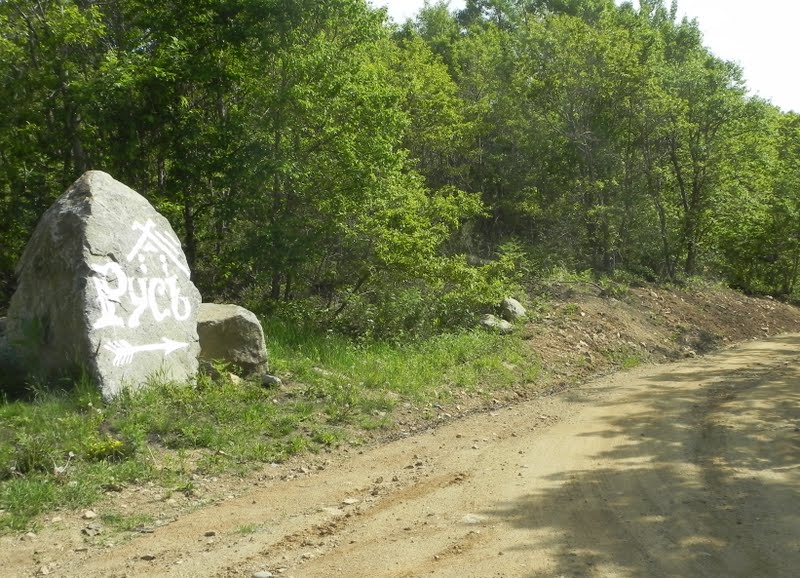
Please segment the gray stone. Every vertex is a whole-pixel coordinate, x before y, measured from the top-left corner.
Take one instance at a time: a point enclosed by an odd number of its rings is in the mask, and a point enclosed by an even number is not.
[[[282,380],[278,377],[273,375],[266,374],[262,376],[261,382],[263,386],[268,388],[273,387],[279,387],[283,384]]]
[[[526,317],[527,313],[526,309],[516,299],[510,298],[503,299],[500,310],[502,318],[513,323]]]
[[[196,327],[200,295],[190,279],[190,272],[179,241],[167,220],[156,211],[145,198],[102,171],[89,171],[77,180],[43,215],[17,266],[18,287],[9,305],[7,327],[8,341],[44,374],[62,374],[82,366],[96,382],[107,400],[127,387],[139,388],[154,378],[182,381],[192,378],[197,372],[199,348]]]
[[[244,308],[236,305],[204,303],[200,305],[197,330],[200,338],[201,358],[205,360],[219,360],[230,363],[241,369],[244,375],[248,376],[262,374],[268,370],[268,359],[263,329],[255,314]]]
[[[511,333],[513,330],[513,325],[507,321],[490,314],[486,314],[481,317],[480,321],[480,325],[489,330],[505,334]]]

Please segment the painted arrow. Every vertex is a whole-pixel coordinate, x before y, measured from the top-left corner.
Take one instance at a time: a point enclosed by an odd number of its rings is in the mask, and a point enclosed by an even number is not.
[[[189,344],[175,341],[164,337],[161,343],[157,343],[135,346],[124,340],[118,340],[104,346],[115,355],[113,362],[114,366],[119,366],[126,365],[132,362],[134,355],[138,353],[152,351],[163,351],[165,356],[170,354],[178,349],[188,347]]]

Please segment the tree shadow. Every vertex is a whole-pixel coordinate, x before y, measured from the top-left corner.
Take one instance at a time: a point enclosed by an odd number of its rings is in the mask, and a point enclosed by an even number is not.
[[[703,364],[696,368],[667,369],[662,373],[647,377],[624,401],[602,401],[594,405],[608,408],[605,428],[582,435],[586,438],[605,438],[607,450],[586,456],[588,464],[596,460],[602,466],[563,471],[546,479],[555,485],[485,513],[515,527],[533,532],[530,543],[517,545],[517,551],[547,548],[555,554],[547,573],[533,571],[530,576],[715,576],[767,577],[796,576],[800,565],[800,357],[796,351],[770,350],[767,365],[725,370]],[[800,337],[773,339],[777,345],[800,346]],[[636,410],[619,416],[615,409],[632,409]]]

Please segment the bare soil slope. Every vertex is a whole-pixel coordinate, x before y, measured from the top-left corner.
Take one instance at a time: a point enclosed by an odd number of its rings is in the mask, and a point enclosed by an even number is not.
[[[526,392],[530,400],[481,412],[414,435],[399,434],[393,442],[269,468],[246,480],[204,480],[197,485],[220,499],[202,508],[134,488],[114,495],[101,508],[164,510],[166,525],[98,541],[80,533],[90,523],[76,514],[61,513],[36,536],[0,539],[0,567],[6,576],[252,576],[258,572],[280,576],[669,576],[796,576],[800,556],[800,335],[784,335],[741,344],[707,356],[695,357],[705,347],[799,327],[797,310],[768,300],[750,300],[732,293],[680,294],[638,289],[627,302],[575,294],[547,318],[528,328],[531,345],[541,349],[550,385]],[[684,362],[647,366],[567,387],[635,356],[642,361],[685,356]]]

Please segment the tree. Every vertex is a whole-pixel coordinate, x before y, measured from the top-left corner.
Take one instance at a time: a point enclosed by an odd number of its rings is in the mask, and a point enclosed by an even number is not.
[[[92,143],[96,128],[87,112],[91,98],[89,86],[103,52],[99,41],[105,31],[98,7],[92,2],[75,3],[67,0],[22,0],[0,3],[0,95],[3,101],[0,113],[0,217],[6,225],[0,246],[0,301],[8,298],[13,288],[13,269],[34,224],[56,196],[89,166],[97,154],[97,148]]]

